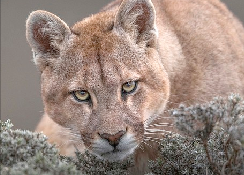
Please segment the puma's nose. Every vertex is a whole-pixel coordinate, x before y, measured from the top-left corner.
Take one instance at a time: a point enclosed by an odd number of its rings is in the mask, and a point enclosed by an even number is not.
[[[125,131],[119,131],[119,132],[113,135],[107,133],[101,134],[99,134],[101,138],[106,139],[109,143],[111,146],[116,147],[118,145],[121,138],[125,133]]]

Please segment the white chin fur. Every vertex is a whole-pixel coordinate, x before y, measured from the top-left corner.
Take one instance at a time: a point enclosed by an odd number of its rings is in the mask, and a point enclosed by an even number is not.
[[[114,147],[109,144],[108,141],[107,141],[103,139],[98,139],[94,141],[91,152],[97,156],[102,159],[105,159],[109,161],[116,161],[125,159],[128,156],[133,153],[135,149],[138,145],[137,141],[135,140],[133,135],[126,133],[121,139],[118,146],[117,146],[115,151],[114,148]]]

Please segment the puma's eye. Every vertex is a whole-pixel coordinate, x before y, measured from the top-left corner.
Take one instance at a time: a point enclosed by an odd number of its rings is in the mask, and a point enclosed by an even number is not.
[[[122,93],[124,94],[128,94],[132,93],[136,90],[137,86],[137,82],[135,81],[131,81],[124,83],[122,86]]]
[[[73,95],[75,99],[79,102],[85,102],[90,100],[90,96],[89,92],[88,92],[84,90],[76,90],[78,91],[73,91]]]

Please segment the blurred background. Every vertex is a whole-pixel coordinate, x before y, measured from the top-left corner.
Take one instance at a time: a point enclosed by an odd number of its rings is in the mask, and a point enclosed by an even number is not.
[[[31,49],[28,44],[25,37],[25,21],[32,10],[44,10],[52,12],[58,16],[70,26],[88,16],[99,11],[102,7],[112,1],[110,0],[1,0],[1,120],[11,119],[15,126],[14,128],[19,128],[23,129],[34,130],[43,113],[43,107],[40,92],[40,76],[36,68],[32,62],[32,54]],[[237,17],[244,23],[244,0],[222,0]]]

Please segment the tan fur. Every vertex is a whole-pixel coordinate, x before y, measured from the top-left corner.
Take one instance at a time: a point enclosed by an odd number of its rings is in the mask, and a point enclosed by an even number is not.
[[[33,12],[27,20],[27,38],[33,50],[35,62],[41,73],[42,96],[45,108],[45,114],[38,126],[36,131],[42,131],[49,137],[49,141],[59,145],[61,154],[72,155],[75,149],[74,145],[81,150],[87,149],[98,155],[100,150],[92,147],[98,147],[102,150],[111,149],[106,141],[99,136],[105,133],[113,135],[121,131],[127,131],[121,139],[121,153],[116,153],[101,157],[112,160],[121,159],[126,155],[134,151],[135,145],[139,145],[145,138],[148,124],[155,118],[153,123],[171,123],[165,118],[155,117],[164,116],[164,111],[176,107],[181,103],[190,104],[201,103],[209,100],[214,96],[220,95],[225,96],[232,92],[244,94],[244,30],[241,24],[226,7],[218,0],[151,0],[124,0],[120,6],[121,1],[114,1],[97,14],[76,23],[70,30],[62,20],[52,14],[44,11]],[[135,149],[136,168],[132,170],[133,174],[140,174],[145,170],[147,159],[156,157],[156,143],[151,143],[154,148]],[[88,90],[91,96],[92,104],[77,102],[70,93],[75,90]],[[121,94],[122,83],[138,80],[138,86],[135,92],[124,97]],[[171,126],[166,126],[164,130],[172,130]]]

